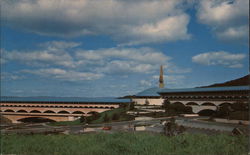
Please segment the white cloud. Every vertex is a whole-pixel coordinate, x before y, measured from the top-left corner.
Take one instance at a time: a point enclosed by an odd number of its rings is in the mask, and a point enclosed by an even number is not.
[[[244,54],[235,54],[223,51],[220,51],[216,52],[212,52],[202,53],[192,57],[192,61],[199,64],[211,66],[209,65],[222,65],[231,68],[239,68],[243,66],[242,64],[242,60],[247,56]]]
[[[84,58],[82,59],[93,60],[112,59],[117,59],[132,60],[140,62],[148,63],[153,64],[165,63],[171,59],[171,57],[166,56],[164,53],[157,51],[151,48],[109,48],[109,49],[89,50],[77,51],[76,55],[79,59]]]
[[[152,83],[150,81],[144,80],[140,80],[140,85],[144,87],[148,87],[152,86]]]
[[[58,42],[52,41],[40,45],[41,49],[32,50],[28,51],[17,50],[9,51],[2,50],[2,54],[4,59],[5,59],[10,63],[13,61],[28,65],[33,67],[62,68],[71,69],[72,71],[81,70],[85,72],[97,73],[102,74],[115,74],[121,76],[140,73],[141,74],[147,74],[151,73],[158,72],[160,65],[164,65],[167,72],[176,73],[186,73],[192,70],[187,68],[178,68],[172,60],[172,58],[159,51],[152,48],[145,47],[135,48],[131,48],[121,47],[111,48],[92,50],[84,50],[75,47],[79,47],[79,43],[71,42]],[[56,70],[52,71],[55,72]]]
[[[24,76],[16,74],[16,73],[2,72],[1,75],[1,80],[7,81],[24,79]]]
[[[223,40],[227,40],[225,41],[229,40],[229,42],[232,38],[236,40],[240,40],[244,39],[247,40],[248,33],[249,31],[249,27],[246,25],[242,26],[236,27],[230,27],[226,29],[221,31],[222,32],[217,32],[217,37]]]
[[[160,65],[153,64],[155,65],[149,64],[145,64],[134,61],[122,60],[124,61],[118,60],[112,60],[114,61],[107,62],[105,66],[104,67],[100,67],[96,69],[96,71],[101,72],[113,74],[120,74],[137,73],[150,73],[155,71],[159,66]]]
[[[77,81],[92,80],[96,80],[102,78],[103,76],[102,74],[86,72],[79,72],[75,71],[67,70],[56,68],[47,68],[47,69],[29,70],[23,70],[20,72],[24,73],[28,73],[38,75],[40,76],[52,78],[67,81]]]
[[[85,50],[77,51],[76,53],[76,57],[80,60],[85,62],[97,62],[99,63],[97,67],[96,66],[95,71],[99,72],[112,74],[114,73],[118,74],[139,73],[151,73],[157,71],[160,65],[165,65],[166,67],[170,65],[174,65],[171,61],[172,58],[159,51],[155,50],[151,48],[147,48],[143,47],[145,48],[111,48],[107,49],[91,50]]]
[[[76,65],[71,55],[66,51],[68,48],[72,48],[78,46],[79,44],[80,43],[57,41],[51,41],[53,42],[48,42],[42,45],[45,49],[38,50],[34,51],[19,51],[13,50],[15,51],[9,51],[3,50],[3,52],[2,57],[7,61],[11,61],[9,60],[15,61],[19,61],[26,64],[37,65],[45,65],[45,66],[49,65],[48,63],[61,66],[68,67],[75,67]]]
[[[16,1],[2,0],[3,18],[6,24],[15,27],[40,34],[47,35],[69,37],[82,35],[99,34],[111,35],[114,39],[124,43],[135,44],[179,40],[188,39],[189,35],[187,31],[187,26],[189,22],[189,16],[184,12],[186,8],[184,5],[187,0],[174,1],[172,0],[143,0],[137,1],[107,0],[103,1],[95,0],[76,0],[72,1],[56,0],[22,0]]]
[[[213,31],[219,39],[226,41],[230,41],[247,42],[249,30],[248,25],[249,4],[249,0],[201,0],[199,4],[197,16],[200,22],[207,25],[211,26]]]

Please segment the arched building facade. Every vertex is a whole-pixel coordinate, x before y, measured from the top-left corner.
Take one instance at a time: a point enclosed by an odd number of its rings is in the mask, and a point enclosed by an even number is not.
[[[226,104],[231,105],[235,103],[241,102],[244,103],[249,103],[249,95],[250,91],[249,86],[233,86],[229,87],[217,87],[201,88],[197,88],[175,89],[163,89],[157,92],[163,97],[164,101],[168,101],[171,104],[181,104],[192,107],[192,109],[194,113],[198,113],[202,111],[203,110],[207,110],[216,111],[218,107]]]

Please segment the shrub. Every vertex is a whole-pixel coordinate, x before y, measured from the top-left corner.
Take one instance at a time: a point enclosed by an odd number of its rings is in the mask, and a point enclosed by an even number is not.
[[[249,112],[247,111],[237,111],[230,113],[229,118],[229,119],[244,120],[249,120]]]
[[[112,120],[119,120],[120,119],[120,115],[116,113],[112,116]]]
[[[110,119],[107,114],[105,114],[103,120],[105,121],[103,122],[108,122]]]
[[[232,109],[236,111],[247,111],[248,109],[248,103],[238,102],[236,102],[232,104]]]

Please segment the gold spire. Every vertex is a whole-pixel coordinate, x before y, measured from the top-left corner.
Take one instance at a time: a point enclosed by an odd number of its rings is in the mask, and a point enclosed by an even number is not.
[[[164,80],[163,73],[164,75],[163,71],[163,67],[161,64],[160,68],[160,72],[159,81],[159,88],[164,88]]]

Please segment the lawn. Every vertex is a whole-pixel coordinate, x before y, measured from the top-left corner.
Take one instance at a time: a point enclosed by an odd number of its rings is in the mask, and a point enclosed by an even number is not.
[[[240,136],[242,137],[235,137],[227,135],[214,135],[210,136],[199,134],[186,134],[173,137],[167,137],[160,134],[144,133],[130,133],[119,132],[111,134],[104,133],[75,135],[3,135],[1,140],[2,144],[2,154],[12,154],[35,155],[45,155],[43,154],[55,155],[129,155],[199,155],[247,155],[248,149],[248,137]]]

